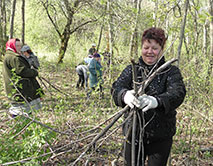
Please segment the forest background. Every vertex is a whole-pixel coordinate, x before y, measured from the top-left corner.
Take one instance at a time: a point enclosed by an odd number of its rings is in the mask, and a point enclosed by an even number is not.
[[[39,79],[40,83],[46,94],[43,98],[43,108],[39,111],[34,111],[33,116],[29,118],[21,117],[10,119],[6,111],[9,106],[4,90],[2,75],[2,60],[0,64],[0,143],[0,164],[5,165],[70,165],[88,146],[96,135],[110,123],[110,117],[121,109],[116,107],[111,99],[110,90],[112,83],[132,58],[137,60],[140,55],[142,32],[147,28],[154,26],[164,28],[168,36],[167,46],[168,50],[165,55],[167,61],[175,57],[179,60],[177,64],[181,70],[187,90],[187,95],[184,102],[177,110],[177,130],[169,160],[168,165],[185,165],[189,166],[200,165],[212,165],[213,137],[212,127],[213,123],[212,92],[213,38],[213,0],[167,0],[85,0],[0,0],[0,44],[1,60],[5,52],[5,43],[10,38],[19,38],[30,46],[39,59],[41,64]],[[104,98],[100,99],[98,93],[94,93],[91,98],[87,101],[85,91],[75,89],[77,78],[75,66],[87,56],[92,43],[96,43],[100,53],[109,52],[111,64],[108,68],[106,61],[102,60],[104,72]],[[120,118],[105,135],[98,140],[95,147],[89,149],[79,161],[77,165],[122,165],[123,161],[122,154],[122,144],[124,140],[121,130],[122,118]]]

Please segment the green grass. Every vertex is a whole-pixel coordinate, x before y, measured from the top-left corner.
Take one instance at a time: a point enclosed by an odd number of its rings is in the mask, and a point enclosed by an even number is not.
[[[92,132],[83,134],[82,133],[98,125],[120,109],[115,106],[112,101],[110,91],[111,84],[107,74],[105,75],[104,90],[104,99],[99,99],[99,94],[93,93],[89,101],[86,100],[86,94],[84,90],[77,90],[75,87],[77,79],[77,75],[74,67],[76,63],[68,61],[61,65],[56,65],[53,61],[48,61],[44,58],[41,58],[41,66],[40,75],[49,81],[53,85],[58,88],[61,92],[59,92],[47,83],[43,81],[47,88],[40,82],[45,92],[43,99],[43,106],[42,110],[34,111],[32,116],[38,121],[52,128],[51,130],[37,123],[33,122],[23,131],[19,133],[30,121],[20,117],[16,119],[12,120],[8,118],[7,112],[0,112],[0,163],[21,160],[30,157],[40,157],[28,161],[23,165],[67,165],[75,159],[91,141],[94,136],[92,136],[88,139],[71,144],[72,142],[84,137],[99,133],[105,125]],[[211,101],[212,101],[211,90],[208,95],[205,92],[204,83],[197,74],[189,74],[186,70],[183,74],[185,79],[187,88],[187,96],[182,106],[178,108],[177,121],[177,133],[175,137],[171,155],[171,164],[182,165],[187,163],[184,162],[189,162],[189,165],[203,165],[212,163],[212,154],[208,151],[200,153],[200,147],[208,147],[212,146],[212,114],[213,114]],[[96,145],[102,144],[97,151],[92,150],[85,156],[91,159],[91,163],[95,164],[102,163],[108,164],[116,158],[121,152],[123,139],[121,128],[102,142],[100,140]],[[0,62],[0,96],[1,110],[7,109],[8,105],[3,88],[2,71],[2,62]],[[112,69],[112,80],[115,80],[125,65],[125,61],[121,66],[117,65]],[[38,156],[52,151],[57,150],[54,154],[62,154],[51,158],[52,154],[42,157]],[[61,134],[52,130],[68,133],[66,134]],[[118,120],[117,127],[123,120]],[[118,164],[123,162],[121,156]],[[84,157],[82,164],[87,160]],[[91,153],[91,156],[87,156]]]

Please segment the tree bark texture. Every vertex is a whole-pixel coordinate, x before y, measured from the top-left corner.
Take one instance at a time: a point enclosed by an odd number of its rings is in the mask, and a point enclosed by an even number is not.
[[[68,42],[70,38],[70,33],[67,32],[68,29],[70,29],[70,25],[72,24],[68,23],[65,29],[64,30],[64,31],[61,37],[60,49],[59,50],[59,55],[57,63],[60,64],[58,63],[63,63],[63,59],[66,51],[67,50]]]
[[[184,17],[183,17],[181,29],[180,34],[180,42],[179,43],[177,57],[178,55],[178,67],[179,65],[181,53],[181,50],[184,37],[185,26],[186,22],[187,14],[189,2],[189,0],[186,0],[185,3],[185,8]]]
[[[16,0],[13,0],[12,5],[11,13],[10,22],[10,33],[9,37],[10,39],[13,38],[14,22],[15,12],[16,4]]]
[[[3,31],[3,36],[6,41],[7,41],[8,38],[6,34],[7,30],[7,21],[6,17],[7,19],[6,9],[6,5],[5,0],[2,0],[2,14],[1,12],[2,15],[0,16],[4,17],[2,19],[2,25],[3,23],[2,27]]]
[[[0,20],[0,44],[3,38],[3,31],[2,24],[3,20],[2,15],[2,0],[0,3],[0,17],[1,15]]]
[[[6,35],[6,15],[5,4],[5,0],[1,0],[0,3],[0,60],[3,54],[4,56],[5,52],[5,45],[7,40]]]
[[[99,50],[102,38],[102,36],[104,25],[102,25],[101,28],[100,32],[99,37],[97,48],[97,53]]]
[[[134,57],[137,58],[138,56],[138,25],[140,12],[141,8],[141,4],[142,0],[134,0],[134,6],[137,10],[137,12],[135,16],[135,21],[133,30],[131,38],[130,47],[130,57]]]
[[[63,62],[63,60],[68,44],[68,42],[70,38],[71,32],[70,34],[71,30],[70,28],[73,20],[73,19],[75,8],[79,6],[80,0],[76,0],[74,3],[74,5],[72,9],[68,0],[63,0],[64,3],[66,7],[66,11],[68,16],[67,18],[67,22],[61,37],[61,43],[59,51],[58,64]]]
[[[107,10],[109,14],[108,28],[109,34],[108,32],[109,36],[109,46],[110,60],[111,64],[110,62],[110,69],[113,62],[113,51],[114,41],[113,26],[113,17],[111,11],[111,0],[108,0],[107,3]],[[112,73],[111,72],[113,71],[109,70],[109,79],[111,80]]]
[[[206,54],[207,52],[207,42],[208,32],[207,28],[208,30],[208,21],[206,20],[204,25],[203,26],[203,53]]]
[[[210,48],[209,59],[209,63],[207,76],[206,81],[206,86],[210,86],[209,85],[211,81],[210,80],[211,76],[212,78],[211,74],[212,76],[213,61],[213,0],[209,0],[209,6],[210,22],[210,33],[209,31],[210,35],[209,33],[210,37]]]
[[[22,0],[22,42],[24,45],[25,41],[25,0]]]

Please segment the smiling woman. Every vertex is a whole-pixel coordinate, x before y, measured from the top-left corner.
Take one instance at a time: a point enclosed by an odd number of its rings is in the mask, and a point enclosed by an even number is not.
[[[111,90],[114,101],[117,106],[124,107],[127,105],[131,108],[137,107],[137,108],[129,111],[124,117],[128,117],[131,112],[135,112],[134,110],[138,113],[135,121],[139,123],[133,126],[134,123],[130,120],[125,123],[123,127],[123,132],[127,139],[124,145],[124,151],[125,165],[128,166],[143,165],[147,156],[149,166],[166,166],[167,161],[171,148],[173,140],[172,138],[176,131],[176,108],[180,106],[184,99],[186,93],[185,86],[183,82],[181,74],[178,68],[175,66],[170,65],[163,70],[161,74],[160,72],[145,89],[144,94],[140,96],[136,96],[135,89],[141,88],[143,84],[156,69],[165,64],[165,60],[163,56],[161,58],[166,39],[164,32],[161,28],[150,28],[145,30],[142,37],[142,54],[138,62],[135,66],[135,70],[132,69],[132,64],[126,67],[118,78],[113,84]],[[137,82],[133,81],[133,71],[137,80]],[[134,128],[136,132],[132,132]],[[132,88],[137,86],[137,88]]]
[[[144,62],[148,65],[152,65],[156,63],[159,58],[161,57],[162,53],[162,49],[160,45],[153,39],[148,40],[144,41],[142,48],[142,58]]]
[[[142,58],[144,62],[148,65],[152,65],[156,63],[158,59],[162,56],[163,49],[166,41],[166,38],[163,30],[159,28],[151,28],[147,30],[146,30],[143,35],[142,40]]]

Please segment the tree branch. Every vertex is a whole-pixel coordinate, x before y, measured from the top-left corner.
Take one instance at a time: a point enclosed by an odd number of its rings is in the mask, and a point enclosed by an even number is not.
[[[128,105],[126,106],[118,113],[110,124],[102,130],[102,132],[97,135],[88,146],[84,152],[82,153],[81,154],[72,164],[71,162],[71,166],[75,166],[77,163],[87,152],[88,151],[94,146],[98,139],[100,139],[104,134],[105,136],[105,134],[114,124],[128,109],[129,108]]]
[[[90,20],[83,23],[74,28],[70,33],[70,35],[76,31],[83,26],[89,23],[97,21],[99,19],[94,19],[96,20]]]
[[[61,37],[62,35],[59,30],[58,26],[56,24],[53,20],[51,16],[50,15],[48,8],[48,4],[45,4],[45,3],[41,1],[42,4],[46,12],[48,17],[55,29],[59,36]],[[48,3],[47,1],[46,3]]]

